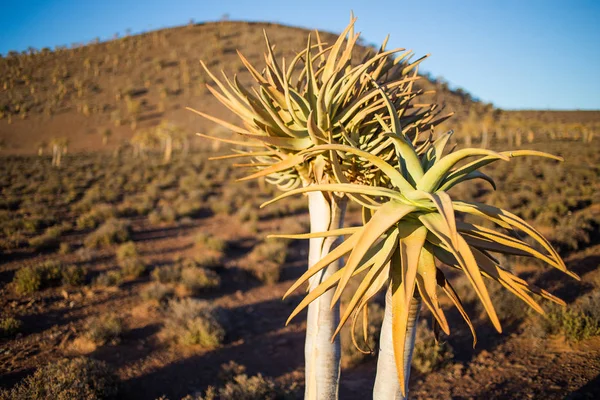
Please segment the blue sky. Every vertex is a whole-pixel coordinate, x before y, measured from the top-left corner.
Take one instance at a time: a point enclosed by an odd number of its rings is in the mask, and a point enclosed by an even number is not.
[[[391,35],[390,46],[412,48],[419,55],[431,53],[431,57],[423,64],[422,70],[444,78],[454,87],[462,87],[480,99],[505,109],[600,109],[600,1],[562,1],[544,0],[498,1],[494,0],[416,1],[314,1],[174,0],[166,1],[104,0],[100,1],[74,0],[0,0],[0,53],[32,47],[38,48],[90,41],[97,37],[103,40],[109,39],[116,33],[124,34],[128,28],[133,33],[188,23],[190,19],[198,22],[219,20],[226,13],[231,20],[267,21],[338,32],[346,26],[351,8],[358,18],[357,27],[367,43],[380,43],[387,33]]]

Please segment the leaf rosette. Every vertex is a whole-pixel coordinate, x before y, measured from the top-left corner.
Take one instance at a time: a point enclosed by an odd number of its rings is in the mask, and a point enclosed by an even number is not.
[[[438,291],[443,291],[458,309],[470,328],[476,344],[476,332],[459,298],[443,271],[449,267],[465,274],[495,328],[500,332],[501,326],[483,279],[495,280],[539,313],[545,312],[531,295],[537,295],[562,305],[566,303],[546,291],[521,279],[500,264],[494,253],[537,258],[577,279],[577,275],[568,270],[558,253],[538,231],[519,217],[503,209],[477,202],[452,199],[447,191],[458,184],[475,179],[483,179],[495,187],[493,179],[481,172],[480,168],[498,161],[508,161],[513,157],[534,156],[562,161],[562,158],[545,153],[527,150],[498,152],[484,149],[467,148],[443,154],[452,131],[442,135],[435,141],[428,140],[417,148],[402,132],[400,123],[392,103],[387,98],[386,103],[392,116],[389,137],[393,142],[399,161],[395,164],[352,146],[330,144],[317,146],[300,153],[306,155],[325,152],[340,154],[351,154],[378,169],[386,178],[379,181],[389,183],[385,186],[369,185],[343,182],[315,185],[288,191],[263,205],[297,194],[315,191],[344,193],[363,205],[363,225],[324,232],[296,235],[277,235],[292,238],[307,238],[337,236],[348,236],[341,244],[308,270],[290,287],[285,296],[290,294],[333,261],[348,255],[345,266],[324,281],[307,295],[290,315],[288,322],[309,304],[328,290],[335,288],[332,305],[337,302],[353,276],[361,275],[362,279],[346,307],[334,337],[352,315],[352,338],[358,348],[353,329],[360,314],[367,320],[368,301],[378,292],[391,284],[394,349],[401,388],[404,388],[403,357],[410,299],[418,295],[433,315],[437,327],[449,335],[449,326],[438,299]],[[465,221],[456,215],[490,221],[498,230]],[[533,244],[525,240],[521,236],[528,236]]]
[[[249,158],[250,162],[236,166],[255,168],[259,171],[247,178],[267,177],[268,181],[283,190],[290,190],[306,184],[329,181],[333,174],[328,152],[306,158],[302,152],[316,146],[327,144],[349,145],[371,153],[393,162],[396,156],[391,139],[383,134],[382,126],[389,124],[385,101],[381,94],[385,93],[395,106],[406,137],[417,138],[448,118],[451,114],[442,117],[436,105],[415,103],[424,90],[415,90],[413,85],[418,79],[418,65],[426,56],[411,62],[413,52],[402,49],[385,50],[387,39],[378,51],[368,53],[357,63],[357,44],[360,34],[354,32],[355,17],[331,47],[322,42],[318,33],[315,45],[309,36],[306,48],[298,53],[288,64],[284,58],[279,63],[266,33],[265,68],[261,73],[238,51],[240,59],[252,77],[253,87],[247,88],[234,76],[231,80],[224,72],[221,80],[202,64],[217,87],[207,86],[211,93],[224,105],[241,119],[242,127],[196,110],[190,110],[242,136],[246,140],[233,140],[214,137],[210,138],[245,147],[252,150],[238,150],[233,154],[215,158]],[[340,160],[341,167],[350,181],[381,178],[373,166],[359,157],[348,154],[348,159]]]

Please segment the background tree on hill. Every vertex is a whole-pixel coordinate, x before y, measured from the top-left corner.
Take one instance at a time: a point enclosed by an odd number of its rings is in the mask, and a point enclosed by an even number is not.
[[[50,146],[52,149],[52,166],[57,167],[61,167],[62,156],[66,154],[68,149],[68,139],[63,137],[64,138],[53,138],[50,142]]]
[[[112,131],[109,129],[107,128],[102,131],[102,143],[104,146],[108,144],[108,141],[111,135],[112,135]]]

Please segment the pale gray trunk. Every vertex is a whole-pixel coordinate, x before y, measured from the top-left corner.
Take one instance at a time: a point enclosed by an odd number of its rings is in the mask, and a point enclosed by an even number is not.
[[[312,400],[326,400],[337,399],[340,374],[341,347],[339,334],[332,343],[331,339],[339,322],[339,302],[331,309],[330,304],[335,290],[331,289],[310,304],[308,308],[305,350],[305,399]],[[343,227],[346,200],[335,198],[330,204],[321,192],[309,192],[310,232],[320,232]],[[315,264],[329,252],[333,246],[337,244],[339,239],[334,237],[327,238],[316,238],[310,239],[309,257],[308,263],[309,267]],[[325,279],[340,269],[338,260],[309,280],[309,290],[313,290]]]
[[[513,144],[513,133],[514,132],[510,131],[509,130],[507,138],[508,146],[512,146]]]
[[[165,141],[165,142],[164,163],[169,163],[172,157],[172,148],[173,150],[172,143],[172,137],[170,136],[166,136]]]
[[[184,138],[182,141],[182,157],[186,158],[189,152],[189,142],[187,138]]]
[[[53,155],[52,156],[52,163],[51,161],[52,166],[56,166],[57,154],[57,145],[53,145],[52,148]]]
[[[63,150],[63,148],[58,145],[53,145],[53,149],[52,166],[59,167],[60,167],[61,163],[61,159]]]
[[[484,149],[488,147],[488,141],[489,141],[487,128],[484,127],[484,128],[481,135],[481,148],[485,148]]]
[[[420,297],[412,297],[409,307],[409,314],[405,341],[404,362],[405,389],[406,397],[403,397],[398,379],[397,370],[395,362],[392,329],[392,296],[391,285],[386,294],[386,301],[384,318],[381,329],[376,377],[373,395],[373,400],[401,400],[408,399],[408,384],[413,353],[416,335],[417,325],[421,305],[421,301]]]

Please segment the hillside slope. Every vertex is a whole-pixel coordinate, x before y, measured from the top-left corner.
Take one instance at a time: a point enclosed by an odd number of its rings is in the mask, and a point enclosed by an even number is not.
[[[239,49],[251,63],[260,66],[265,47],[263,29],[276,46],[276,55],[288,58],[305,46],[309,30],[267,23],[219,22],[176,27],[74,48],[45,49],[28,54],[13,55],[0,59],[0,146],[3,153],[35,153],[42,143],[54,137],[67,137],[70,151],[88,151],[102,148],[103,132],[111,130],[107,147],[113,147],[131,138],[134,131],[156,125],[165,118],[192,134],[199,131],[208,132],[215,126],[184,109],[188,106],[228,119],[233,118],[210,94],[205,87],[207,77],[198,60],[205,60],[212,71],[224,70],[228,73],[238,73],[240,81],[244,82],[249,76],[235,52]],[[437,93],[430,100],[446,105],[446,109],[464,115],[468,109],[485,110],[484,105],[474,102],[465,91],[453,92],[443,83],[436,83],[423,78],[418,85],[427,90],[435,89]],[[321,39],[331,44],[336,36],[330,33],[322,32]]]

